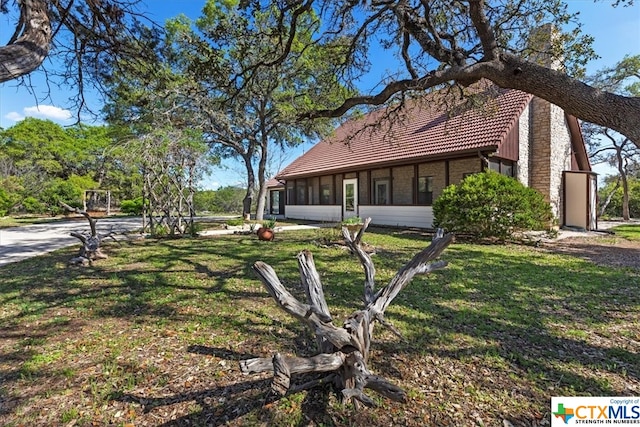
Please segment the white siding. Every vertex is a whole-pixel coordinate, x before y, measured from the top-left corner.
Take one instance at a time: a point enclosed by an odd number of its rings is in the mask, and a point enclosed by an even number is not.
[[[372,224],[405,227],[431,228],[433,225],[433,212],[431,206],[390,206],[368,205],[359,207],[359,216],[363,219],[368,217],[372,217]]]
[[[285,214],[286,218],[317,221],[326,222],[334,222],[341,221],[342,209],[340,205],[285,205]]]

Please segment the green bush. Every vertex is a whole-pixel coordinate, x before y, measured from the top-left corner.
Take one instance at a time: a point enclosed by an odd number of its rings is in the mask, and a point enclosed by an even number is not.
[[[630,216],[633,218],[640,218],[640,180],[632,177],[628,178],[629,204]],[[612,197],[604,212],[604,216],[609,217],[621,217],[623,212],[622,206],[623,204],[623,190],[621,185],[619,185]],[[605,178],[605,185],[599,191],[599,202],[602,204],[608,197],[615,185],[615,181]]]
[[[228,219],[224,222],[229,226],[240,226],[244,225],[244,219],[240,218],[234,218],[230,219]]]
[[[121,212],[126,214],[135,215],[142,215],[143,209],[143,201],[142,197],[138,197],[132,200],[122,200],[120,207]]]
[[[38,214],[46,212],[46,206],[41,202],[34,197],[30,196],[22,200],[21,204],[22,206],[22,210],[27,213],[32,214]]]
[[[467,233],[477,238],[492,238],[506,239],[517,231],[548,229],[553,218],[551,208],[540,193],[533,189],[526,187],[514,179],[489,170],[482,173],[470,175],[457,185],[448,186],[433,204],[434,225],[452,232]]]

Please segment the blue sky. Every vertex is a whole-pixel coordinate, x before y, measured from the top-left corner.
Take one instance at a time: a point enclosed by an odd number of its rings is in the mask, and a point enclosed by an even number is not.
[[[590,63],[587,68],[587,73],[593,73],[601,68],[612,66],[628,54],[633,55],[640,54],[640,0],[634,6],[612,8],[609,1],[577,0],[568,0],[570,11],[580,11],[580,21],[584,24],[583,31],[595,38],[594,49],[601,58]],[[34,88],[32,92],[23,87],[17,87],[15,82],[7,82],[0,84],[0,127],[5,128],[10,127],[25,117],[30,116],[52,120],[63,125],[73,123],[76,112],[68,109],[68,89],[47,86],[43,71],[37,71],[31,74],[31,80]],[[183,13],[191,18],[197,18],[205,0],[147,0],[149,18],[160,21]],[[215,169],[203,184],[205,188],[242,183],[241,170],[230,163],[229,169]],[[13,29],[7,25],[7,17],[0,16],[0,43],[5,44]],[[308,143],[291,154],[290,162],[302,150],[310,148]],[[600,173],[608,173],[609,169],[597,166],[596,171]],[[94,105],[99,106],[98,100],[94,100]]]

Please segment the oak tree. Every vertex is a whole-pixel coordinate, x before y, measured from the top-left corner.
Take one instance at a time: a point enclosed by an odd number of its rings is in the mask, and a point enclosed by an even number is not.
[[[550,101],[580,119],[610,128],[624,135],[640,146],[640,97],[625,96],[586,84],[583,80],[584,64],[595,55],[591,47],[592,37],[582,34],[577,14],[569,12],[565,0],[500,1],[488,0],[399,0],[358,2],[349,0],[293,0],[284,2],[269,2],[279,6],[282,17],[272,31],[284,35],[279,41],[285,53],[291,48],[290,35],[296,32],[297,19],[309,13],[319,14],[325,24],[314,33],[316,41],[326,43],[349,39],[349,48],[335,73],[352,81],[366,73],[374,63],[402,63],[398,69],[393,69],[380,81],[376,91],[349,97],[328,109],[310,109],[300,116],[309,118],[342,116],[357,105],[381,105],[410,94],[448,86],[463,88],[482,79],[490,80],[500,87],[517,89]],[[261,9],[263,1],[240,2],[256,10]],[[629,6],[633,1],[616,1],[613,6]]]

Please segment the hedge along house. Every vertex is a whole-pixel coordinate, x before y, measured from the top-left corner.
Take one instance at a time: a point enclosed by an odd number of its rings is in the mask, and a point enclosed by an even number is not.
[[[433,225],[432,204],[446,186],[460,182],[465,176],[489,168],[518,179],[524,184],[540,191],[550,203],[561,225],[566,225],[564,200],[574,192],[579,192],[576,218],[588,218],[596,211],[594,191],[588,186],[595,185],[593,179],[587,179],[581,184],[574,179],[569,193],[563,187],[564,172],[568,171],[594,178],[577,119],[549,102],[519,91],[501,89],[491,85],[476,88],[475,100],[480,102],[480,107],[470,107],[458,100],[455,106],[447,105],[440,93],[430,94],[418,100],[407,101],[395,120],[388,107],[347,122],[338,128],[331,137],[320,142],[280,172],[276,177],[279,183],[284,184],[286,200],[284,210],[286,218],[333,222],[355,216],[372,217],[372,224],[429,228]]]

